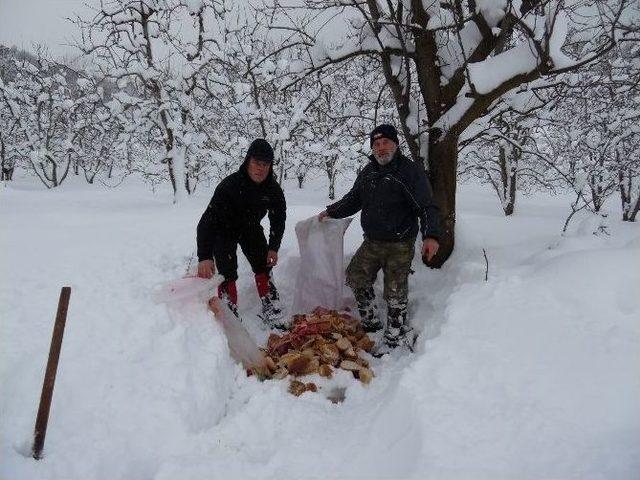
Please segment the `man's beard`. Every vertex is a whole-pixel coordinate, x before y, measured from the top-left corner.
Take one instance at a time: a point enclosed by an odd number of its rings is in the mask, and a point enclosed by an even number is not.
[[[375,153],[374,152],[374,156],[376,160],[379,165],[383,166],[389,163],[392,159],[397,149],[394,149],[394,150],[388,153],[383,155],[379,155]]]

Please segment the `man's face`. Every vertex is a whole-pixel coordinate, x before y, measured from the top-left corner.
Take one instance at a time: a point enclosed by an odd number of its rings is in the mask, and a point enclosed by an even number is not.
[[[265,181],[268,175],[271,164],[270,162],[259,160],[251,156],[247,168],[248,174],[252,181],[259,184]]]
[[[373,150],[373,154],[377,161],[380,165],[384,165],[388,164],[391,160],[396,151],[397,147],[395,142],[385,137],[381,137],[374,140],[372,148]]]

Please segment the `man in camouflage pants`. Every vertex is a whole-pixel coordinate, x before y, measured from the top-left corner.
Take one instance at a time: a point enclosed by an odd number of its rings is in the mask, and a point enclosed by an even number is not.
[[[398,148],[398,137],[396,129],[390,125],[383,124],[375,128],[370,135],[370,143],[373,153],[368,164],[357,177],[353,187],[344,197],[319,214],[319,219],[348,217],[361,210],[361,223],[364,234],[364,241],[355,254],[347,268],[346,282],[354,292],[364,329],[370,332],[378,331],[383,326],[378,314],[373,287],[378,271],[382,268],[384,285],[383,297],[387,304],[387,323],[384,335],[385,348],[379,349],[381,351],[403,345],[412,349],[415,336],[407,320],[408,280],[416,236],[419,230],[423,241],[422,255],[430,260],[439,249],[440,225],[439,211],[433,201],[432,190],[423,167],[405,157]]]

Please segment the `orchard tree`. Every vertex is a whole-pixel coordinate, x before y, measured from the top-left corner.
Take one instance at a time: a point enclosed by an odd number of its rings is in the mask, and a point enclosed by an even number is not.
[[[273,29],[289,35],[283,43],[296,47],[307,46],[306,55],[299,58],[299,73],[292,82],[333,65],[361,56],[375,57],[381,67],[377,74],[384,79],[392,92],[404,137],[414,160],[427,163],[436,199],[444,218],[444,234],[439,252],[429,265],[439,268],[452,252],[454,245],[458,143],[467,129],[488,112],[506,96],[515,94],[519,87],[541,80],[550,81],[557,75],[574,70],[595,61],[614,46],[621,18],[632,2],[628,0],[599,1],[595,0],[556,1],[548,0],[448,0],[442,1],[310,0],[302,1],[276,0],[274,6],[263,9]],[[337,41],[335,31],[343,34]],[[527,89],[520,89],[527,96]]]
[[[124,132],[123,125],[120,118],[112,115],[104,100],[104,89],[92,78],[78,78],[76,82],[75,95],[75,119],[74,126],[76,142],[73,165],[74,172],[77,176],[81,172],[88,183],[93,184],[97,178],[112,176],[114,167],[123,170],[127,150],[125,144],[129,138]]]
[[[640,5],[636,5],[637,14],[633,22],[629,22],[617,49],[615,60],[610,63],[611,68],[609,76],[610,80],[615,81],[615,88],[611,90],[615,105],[620,107],[620,115],[611,122],[610,127],[616,129],[614,147],[614,162],[616,166],[622,213],[622,220],[634,222],[640,209],[640,31]]]
[[[460,164],[459,175],[463,177],[471,175],[491,185],[498,197],[502,210],[506,216],[512,215],[515,210],[518,186],[522,181],[522,175],[524,166],[522,160],[522,150],[519,146],[525,139],[526,129],[522,128],[513,129],[508,127],[500,129],[499,126],[495,135],[487,134],[468,144],[469,148],[462,155]],[[506,135],[511,135],[512,143],[501,139]]]
[[[353,171],[358,158],[363,155],[363,145],[368,145],[368,135],[372,125],[379,118],[378,114],[384,98],[385,85],[375,81],[375,77],[363,75],[368,66],[356,60],[318,77],[317,84],[321,89],[319,99],[314,105],[307,119],[308,123],[309,140],[304,145],[304,156],[310,158],[316,169],[326,174],[328,181],[328,196],[332,201],[335,197],[335,186],[338,175],[345,171]],[[362,77],[370,81],[361,81]]]
[[[559,148],[559,158],[565,160],[573,177],[584,184],[584,193],[594,213],[600,212],[607,198],[615,192],[619,192],[622,210],[622,220],[634,222],[639,206],[640,180],[640,129],[637,124],[640,119],[640,63],[637,59],[640,52],[640,43],[636,40],[632,42],[621,41],[597,63],[571,76],[570,81],[560,87],[555,95],[560,95],[565,99],[556,111],[558,119],[553,128],[560,133],[556,143]]]
[[[212,61],[212,51],[217,48],[219,36],[217,20],[225,13],[224,3],[213,0],[102,0],[93,17],[88,19],[79,18],[74,22],[81,28],[81,37],[76,46],[93,60],[103,79],[116,83],[119,89],[114,95],[111,104],[112,114],[117,115],[126,110],[136,109],[135,119],[137,128],[151,132],[158,131],[150,136],[162,144],[162,153],[159,162],[165,165],[174,193],[174,201],[178,201],[187,192],[192,189],[187,154],[197,133],[193,126],[193,116],[196,109],[192,96],[195,87],[207,65]]]
[[[17,164],[19,159],[19,154],[17,147],[19,141],[19,131],[17,119],[12,116],[11,112],[6,103],[0,101],[0,180],[5,181],[11,181]]]
[[[54,188],[60,185],[67,177],[73,158],[77,137],[73,127],[75,116],[75,104],[65,77],[61,73],[58,65],[45,58],[43,50],[39,49],[35,64],[26,59],[16,61],[16,74],[12,81],[6,85],[0,77],[0,101],[3,105],[3,123],[7,123],[11,127],[3,133],[5,156],[8,150],[12,152],[11,159],[19,156],[24,159],[28,170],[37,176],[47,188]],[[10,146],[6,139],[10,137],[12,141]]]
[[[552,102],[545,102],[538,98],[533,98],[525,105],[521,105],[519,110],[508,104],[494,110],[493,114],[480,119],[474,128],[475,133],[467,136],[459,142],[461,156],[458,176],[462,178],[473,177],[491,185],[498,197],[503,211],[507,217],[515,212],[518,191],[536,184],[544,188],[550,188],[543,173],[545,169],[539,170],[534,159],[532,162],[529,156],[523,154],[523,149],[535,141],[533,126],[538,127],[546,122],[544,112],[539,111],[544,105],[548,109]],[[478,128],[484,124],[485,128]]]

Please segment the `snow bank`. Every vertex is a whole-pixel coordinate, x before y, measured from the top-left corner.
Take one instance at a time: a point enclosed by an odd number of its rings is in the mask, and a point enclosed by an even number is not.
[[[335,405],[319,394],[289,395],[286,382],[258,382],[231,362],[222,332],[200,302],[169,309],[153,302],[153,287],[184,274],[194,245],[195,225],[208,200],[207,193],[174,206],[169,195],[156,197],[139,190],[98,191],[72,188],[46,193],[19,182],[0,191],[0,221],[9,227],[2,232],[3,274],[0,278],[0,380],[0,477],[8,479],[69,479],[348,478],[494,478],[633,479],[640,470],[640,312],[639,280],[640,230],[609,218],[609,235],[594,235],[591,219],[576,219],[567,238],[558,237],[567,209],[567,198],[523,198],[514,217],[504,218],[491,192],[470,185],[460,188],[457,251],[441,271],[430,271],[416,260],[410,280],[410,312],[414,326],[422,332],[415,355],[388,355],[372,365],[377,377],[367,387],[344,374],[336,380],[344,389],[344,402]],[[71,303],[43,461],[35,462],[28,453],[58,293],[61,285],[72,285]],[[288,224],[275,277],[286,304],[292,300],[299,259],[292,225],[323,209],[326,202],[324,185],[311,185],[303,191],[287,186]],[[248,264],[240,260],[240,310],[252,336],[262,344],[268,335],[257,320],[258,300]],[[357,220],[344,235],[347,261],[362,240]],[[489,280],[485,282],[484,247],[489,260]]]

